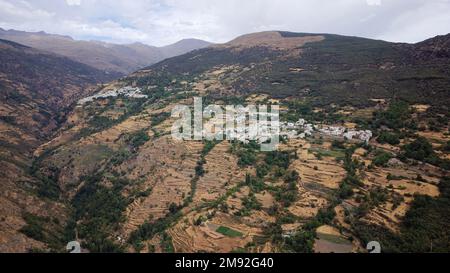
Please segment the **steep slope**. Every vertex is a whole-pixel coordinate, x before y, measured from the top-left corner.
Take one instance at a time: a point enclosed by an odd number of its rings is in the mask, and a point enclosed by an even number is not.
[[[111,76],[88,66],[71,60],[67,58],[47,53],[5,40],[0,40],[0,205],[0,214],[2,218],[0,222],[0,251],[23,251],[42,245],[17,232],[24,224],[23,215],[30,213],[42,216],[60,217],[62,206],[37,197],[36,191],[40,182],[30,175],[34,150],[41,144],[49,139],[52,134],[61,124],[67,111],[73,103],[82,97],[90,95],[95,89],[96,84],[112,80]]]
[[[208,46],[208,42],[192,39],[183,40],[175,44],[163,47],[159,47],[150,46],[139,43],[121,45],[94,41],[78,41],[66,36],[48,34],[44,32],[35,32],[37,33],[10,30],[8,31],[0,29],[0,39],[9,40],[35,48],[47,51],[65,56],[77,61],[110,73],[116,77],[125,75],[135,71],[141,68],[158,62],[164,59],[186,53],[190,51]]]

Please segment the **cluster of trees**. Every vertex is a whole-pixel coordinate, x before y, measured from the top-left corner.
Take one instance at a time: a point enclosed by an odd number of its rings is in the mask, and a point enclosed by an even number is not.
[[[332,148],[344,150],[346,149],[345,142],[337,140],[333,140],[332,144]]]
[[[417,139],[410,143],[403,146],[402,148],[403,152],[402,157],[405,158],[409,158],[429,163],[430,164],[438,166],[449,171],[450,167],[450,161],[448,160],[439,158],[435,152],[432,145],[426,138],[422,137],[418,137]]]
[[[113,166],[117,166],[121,164],[127,160],[132,156],[132,153],[127,149],[123,149],[114,153],[114,155],[110,157],[109,163],[113,165]]]
[[[112,187],[106,187],[101,184],[104,177],[103,173],[99,173],[92,176],[82,178],[84,185],[75,196],[71,202],[74,209],[73,222],[78,223],[76,226],[78,231],[79,236],[85,243],[85,247],[93,252],[119,252],[123,251],[122,247],[113,242],[109,237],[112,232],[118,228],[119,224],[126,220],[123,214],[130,201],[121,194],[124,187],[128,182],[121,179],[111,179]]]
[[[157,234],[165,231],[170,225],[178,220],[182,215],[180,211],[174,213],[169,212],[165,217],[157,220],[153,222],[146,222],[143,224],[136,230],[131,233],[128,242],[133,245],[136,250],[142,249],[142,242],[149,239],[153,238]]]
[[[339,189],[337,193],[337,197],[341,199],[345,199],[351,197],[353,194],[353,188],[356,186],[362,186],[363,184],[358,176],[357,171],[361,166],[360,162],[356,159],[353,159],[352,156],[357,147],[358,146],[352,146],[354,147],[347,148],[345,152],[344,163],[344,167],[346,171],[346,176],[341,183]]]
[[[143,130],[140,130],[127,136],[127,142],[133,149],[137,149],[143,145],[150,140],[150,138],[146,130],[145,129],[141,129]]]
[[[375,152],[375,156],[372,162],[375,166],[384,167],[386,167],[390,159],[394,158],[393,157],[390,153],[380,150],[378,150]]]
[[[195,172],[197,177],[202,177],[205,173],[204,167],[203,167],[206,162],[206,155],[219,143],[216,141],[204,141],[204,146],[201,153],[200,159],[199,159],[195,168]]]
[[[47,244],[49,248],[57,251],[61,251],[65,246],[67,242],[64,231],[61,226],[58,218],[45,217],[39,216],[29,213],[24,213],[22,216],[26,224],[22,227],[19,231],[28,237]]]
[[[164,112],[157,115],[151,117],[151,121],[152,127],[154,127],[160,124],[166,120],[171,116],[171,113],[167,112]]]
[[[290,100],[286,102],[288,108],[288,112],[285,114],[284,118],[289,121],[294,122],[298,121],[299,117],[300,118],[311,120],[313,115],[315,114],[311,105],[311,104],[303,102],[304,101],[294,100]]]
[[[173,246],[172,237],[165,232],[162,233],[161,246],[162,248],[165,253],[174,253],[175,251]]]
[[[418,138],[412,142],[403,146],[404,154],[406,157],[421,161],[423,161],[430,160],[435,154],[432,146],[427,139],[423,137]]]
[[[288,207],[292,205],[298,198],[298,188],[297,186],[300,179],[300,177],[297,171],[289,171],[284,177],[284,184],[281,188],[276,191],[275,197],[277,201],[281,203],[284,207]]]
[[[391,145],[396,145],[400,144],[400,138],[398,134],[385,131],[382,131],[377,139],[377,140],[380,144],[384,144],[387,143]]]
[[[403,128],[407,125],[407,121],[409,121],[411,114],[410,108],[408,103],[404,101],[395,101],[390,104],[388,109],[385,111],[379,111],[374,113],[373,124],[377,129],[382,126],[386,126],[394,130],[398,129]]]
[[[251,191],[252,192],[257,193],[263,191],[265,188],[265,184],[263,179],[259,177],[253,177],[249,174],[246,174],[245,185],[249,187]]]
[[[236,151],[236,155],[238,156],[238,165],[241,167],[251,166],[255,164],[257,160],[257,153],[258,153],[260,149],[260,145],[254,141],[249,142],[240,146],[235,142],[233,143],[233,147],[232,149]]]
[[[46,236],[44,232],[44,223],[48,220],[28,213],[24,213],[23,218],[27,224],[21,228],[20,232],[24,234],[28,237],[42,242],[45,241]]]
[[[58,182],[60,173],[60,170],[54,166],[50,166],[44,174],[40,169],[43,160],[52,154],[54,150],[48,149],[41,155],[33,160],[32,165],[29,170],[30,175],[36,178],[39,182],[37,186],[37,193],[40,197],[47,198],[51,200],[58,200],[61,194],[61,190]]]
[[[39,180],[37,192],[40,197],[47,198],[51,200],[58,200],[61,194],[61,190],[58,182],[59,178],[60,170],[57,168],[52,166],[48,168],[46,173],[44,174],[39,171],[35,172],[34,175]]]
[[[261,210],[262,206],[262,205],[257,199],[254,193],[250,191],[249,195],[243,198],[242,201],[243,208],[239,211],[238,211],[236,215],[239,216],[246,216],[250,215],[250,211],[253,210]]]
[[[290,152],[286,151],[273,151],[267,153],[265,159],[265,163],[270,166],[276,166],[283,169],[288,169],[290,164],[293,157]]]

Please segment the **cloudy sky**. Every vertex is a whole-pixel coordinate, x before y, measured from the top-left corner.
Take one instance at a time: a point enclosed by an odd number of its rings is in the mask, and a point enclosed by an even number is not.
[[[360,36],[391,41],[416,42],[441,34],[450,33],[450,0],[0,0],[0,28],[30,31],[44,31],[57,34],[69,35],[77,39],[92,39],[118,43],[141,42],[158,46],[172,43],[184,38],[197,38],[215,42],[225,42],[242,34],[267,30],[284,30],[300,32],[331,33]]]

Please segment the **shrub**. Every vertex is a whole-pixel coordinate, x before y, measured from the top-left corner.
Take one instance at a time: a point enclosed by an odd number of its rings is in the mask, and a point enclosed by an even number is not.
[[[337,140],[333,140],[332,145],[333,148],[340,149],[346,149],[344,142]]]
[[[256,156],[254,151],[245,149],[245,150],[240,151],[238,154],[239,157],[238,164],[241,167],[250,166],[256,163]]]
[[[426,138],[422,137],[420,137],[416,139],[416,140],[409,144],[403,146],[404,153],[406,157],[414,159],[420,161],[424,161],[427,159],[431,159],[434,154],[433,148]]]
[[[287,172],[289,173],[285,175],[284,182],[289,183],[297,183],[300,178],[300,177],[297,171],[294,170],[294,171]]]
[[[287,169],[289,167],[291,158],[290,157],[290,153],[286,151],[275,151],[271,152],[268,152],[266,155],[265,161],[267,165],[272,166],[277,166],[281,168]]]
[[[406,125],[406,121],[410,118],[410,112],[408,103],[403,101],[396,101],[392,102],[387,110],[382,112],[376,112],[374,117],[376,126],[379,127],[383,125],[388,127],[392,129],[397,129],[402,128]]]
[[[171,116],[171,113],[167,112],[165,112],[153,117],[152,115],[151,120],[152,127],[155,127],[163,122]]]
[[[383,144],[387,143],[391,145],[396,145],[400,144],[400,139],[398,135],[394,133],[390,133],[385,131],[383,131],[380,135],[377,140],[379,143]]]
[[[146,130],[141,130],[137,132],[129,135],[128,138],[128,143],[134,148],[138,148],[150,140],[150,138]]]
[[[442,147],[442,151],[446,152],[450,152],[450,141],[447,141]]]
[[[261,204],[256,198],[254,194],[250,194],[248,197],[244,197],[242,200],[242,205],[244,206],[247,211],[254,210],[260,210],[262,206]]]
[[[342,183],[339,189],[338,196],[342,199],[346,199],[352,196],[353,194],[353,188],[349,184],[344,182],[345,183]]]
[[[381,166],[383,167],[387,166],[387,164],[392,157],[392,155],[388,153],[383,151],[378,151],[374,159],[373,160],[373,164],[377,166]]]

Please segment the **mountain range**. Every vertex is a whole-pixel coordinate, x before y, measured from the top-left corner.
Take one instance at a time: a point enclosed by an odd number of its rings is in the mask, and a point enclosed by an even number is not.
[[[151,46],[140,43],[126,44],[122,45],[96,41],[81,41],[75,40],[68,36],[50,34],[43,32],[28,32],[12,30],[4,30],[0,28],[0,39],[9,40],[38,49],[58,54],[88,65],[116,76],[123,76],[144,67],[158,62],[168,58],[183,54],[196,49],[207,47],[211,43],[196,39],[185,39],[171,45],[160,47]]]

